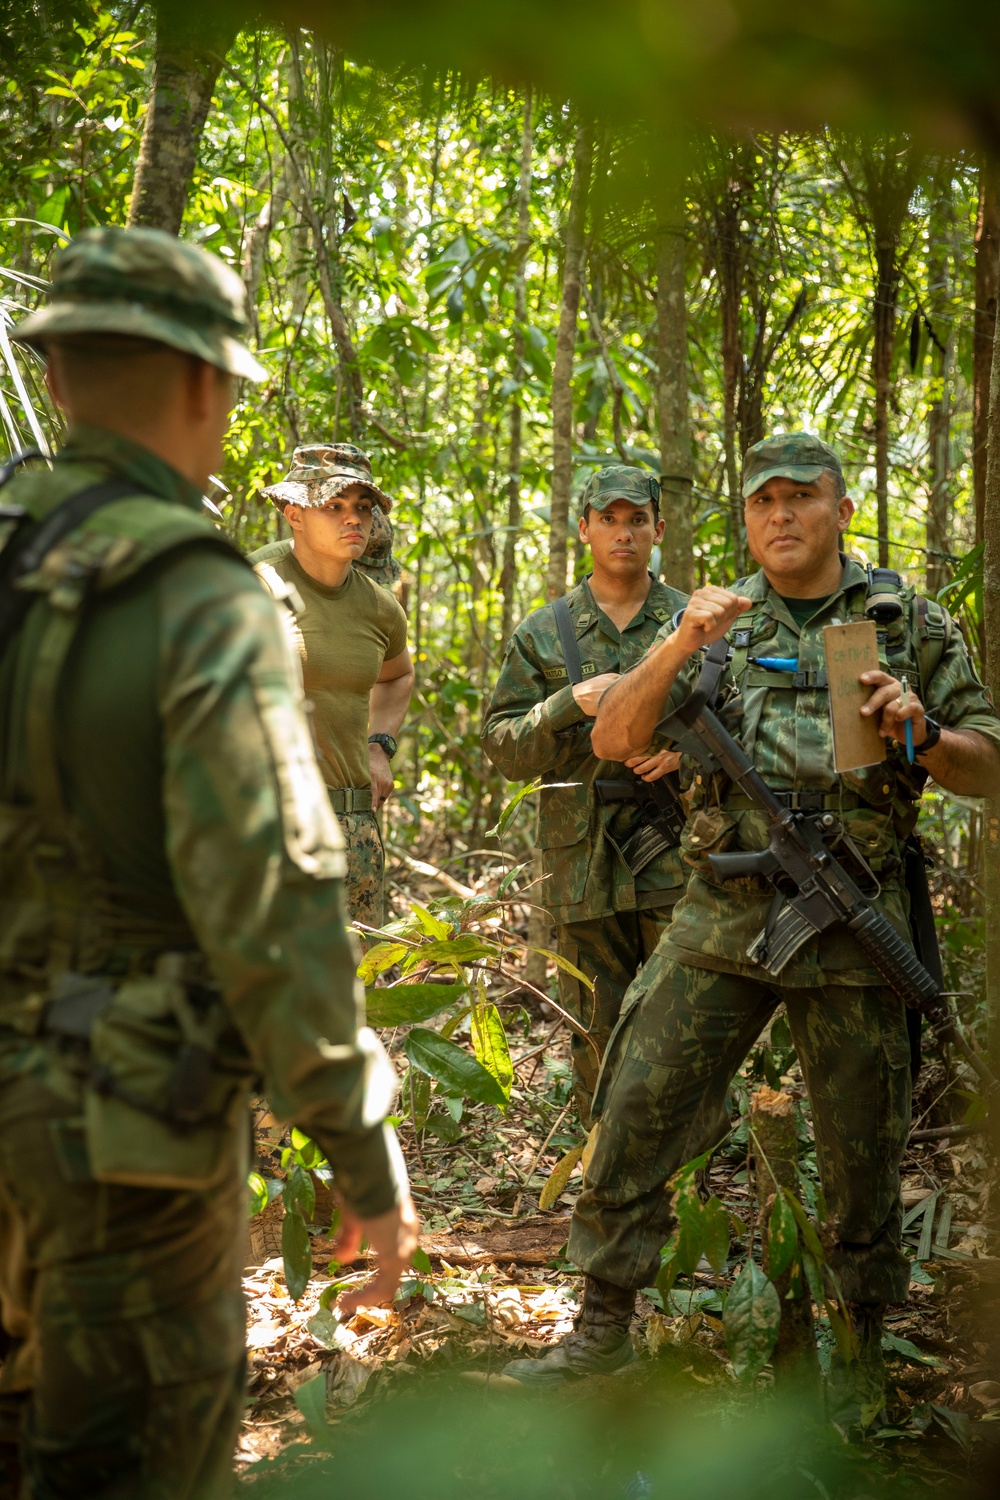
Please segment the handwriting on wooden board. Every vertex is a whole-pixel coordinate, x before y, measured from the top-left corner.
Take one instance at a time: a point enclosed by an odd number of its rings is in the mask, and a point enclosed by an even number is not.
[[[860,673],[879,669],[877,633],[874,622],[863,621],[825,627],[823,632],[829,690],[829,701],[834,744],[834,761],[837,772],[849,771],[882,762],[886,755],[886,744],[879,734],[877,720],[862,716],[860,709],[870,696],[873,689],[860,681]]]

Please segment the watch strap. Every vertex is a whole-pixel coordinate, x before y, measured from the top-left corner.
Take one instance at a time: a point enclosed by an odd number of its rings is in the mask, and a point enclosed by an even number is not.
[[[926,714],[924,721],[926,733],[926,738],[914,751],[915,758],[919,758],[936,746],[941,739],[942,727],[939,722]]]

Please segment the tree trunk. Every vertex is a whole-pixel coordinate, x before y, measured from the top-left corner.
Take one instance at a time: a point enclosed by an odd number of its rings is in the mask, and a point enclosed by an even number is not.
[[[878,555],[879,567],[889,567],[888,483],[889,479],[889,407],[890,381],[898,284],[895,244],[880,241],[875,244],[876,283],[873,307],[873,343],[872,366],[875,395],[875,451]]]
[[[745,553],[743,533],[743,505],[740,487],[740,456],[738,452],[737,408],[742,366],[742,350],[739,322],[742,288],[742,262],[740,221],[742,209],[739,184],[731,180],[719,219],[719,255],[717,269],[720,286],[721,350],[723,373],[723,431],[726,479],[729,502],[733,559],[736,578],[743,576],[745,569]]]
[[[527,312],[525,264],[530,245],[530,197],[534,133],[533,122],[533,94],[530,86],[525,94],[517,207],[517,268],[514,283],[513,377],[521,382],[524,375],[525,330]],[[511,400],[509,424],[509,463],[507,493],[507,528],[504,538],[500,586],[502,602],[501,642],[505,647],[513,631],[516,570],[516,545],[521,516],[520,503],[523,413],[519,393],[515,391]]]
[[[128,225],[156,227],[176,236],[180,231],[200,141],[220,69],[238,28],[234,18],[231,22],[226,9],[218,16],[213,8],[204,8],[195,20],[184,6],[160,3],[157,13],[157,35],[152,92],[147,110],[128,217]]]
[[[984,558],[983,565],[983,595],[985,651],[985,679],[996,700],[1000,689],[1000,351],[995,327],[989,332],[993,351],[988,415],[986,485],[983,521]],[[985,802],[985,833],[983,851],[985,909],[984,936],[990,1065],[996,1073],[1000,1068],[1000,796]],[[994,1174],[993,1195],[997,1190],[997,1176],[1000,1171],[1000,1110],[992,1100],[989,1112]]]
[[[979,208],[975,232],[975,306],[973,364],[973,469],[977,544],[983,541],[987,482],[987,451],[989,439],[990,388],[994,332],[997,320],[998,281],[1000,277],[1000,164],[988,158],[981,164]]]
[[[927,271],[929,289],[929,318],[936,337],[944,347],[940,350],[935,343],[929,352],[933,369],[936,365],[932,403],[928,413],[928,432],[929,484],[926,531],[926,585],[928,593],[934,595],[948,580],[946,555],[950,550],[950,492],[951,372],[953,345],[951,306],[952,191],[953,177],[950,166],[937,178],[929,219],[929,241]]]
[[[768,1225],[779,1187],[798,1198],[798,1149],[793,1097],[762,1084],[754,1093],[751,1102],[750,1125],[754,1140],[756,1192],[765,1271],[769,1271]],[[792,1281],[797,1269],[794,1265],[774,1280],[781,1303],[781,1327],[772,1357],[776,1377],[786,1381],[817,1380],[818,1372],[811,1299],[799,1273],[797,1282]]]
[[[667,523],[661,547],[661,575],[670,585],[689,593],[694,587],[694,565],[692,500],[693,469],[689,412],[687,362],[686,263],[686,239],[681,224],[666,225],[659,236],[657,274],[658,414],[661,478],[661,516]]]
[[[567,537],[573,462],[573,424],[572,379],[580,299],[586,218],[593,150],[593,127],[588,120],[578,126],[575,139],[573,175],[566,226],[561,306],[552,382],[553,456],[547,596],[552,599],[566,593]]]

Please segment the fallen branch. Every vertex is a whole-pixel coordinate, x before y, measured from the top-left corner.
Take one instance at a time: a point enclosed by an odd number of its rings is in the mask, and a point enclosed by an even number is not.
[[[457,895],[465,899],[473,899],[477,892],[459,882],[451,876],[428,862],[414,858],[396,845],[386,844],[386,851],[394,856],[422,875],[440,882]]]
[[[967,1124],[956,1124],[918,1129],[911,1132],[908,1138],[908,1144],[932,1141],[936,1140],[961,1139],[983,1131],[986,1127],[986,1121]]]

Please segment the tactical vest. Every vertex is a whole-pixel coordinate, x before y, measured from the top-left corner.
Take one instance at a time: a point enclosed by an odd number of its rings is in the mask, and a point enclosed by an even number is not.
[[[927,774],[918,764],[909,766],[904,755],[891,748],[886,760],[874,766],[839,774],[833,770],[832,755],[822,774],[811,777],[797,761],[787,767],[775,789],[793,805],[806,810],[835,810],[875,871],[888,877],[899,868],[902,846],[916,825],[918,800]],[[881,667],[898,677],[906,675],[924,702],[928,686],[950,640],[955,625],[939,604],[919,596],[892,570],[877,570],[874,583],[860,581],[846,592],[838,617],[847,623],[875,618]],[[774,670],[754,660],[772,655],[783,624],[765,611],[763,598],[736,620],[728,636],[732,647],[731,672],[735,693],[727,703],[726,716],[751,759],[768,776],[758,757],[758,733],[764,708],[773,694],[813,691],[826,695],[827,677],[820,633],[801,636],[796,673]],[[696,814],[682,841],[688,853],[695,856],[729,847],[762,848],[766,842],[762,818],[739,790],[721,782],[708,787],[696,774],[692,802]],[[877,591],[877,600],[897,600],[897,608],[872,609]],[[735,586],[738,591],[748,580],[741,580]]]
[[[32,801],[0,800],[0,1029],[44,1039],[74,1059],[87,1078],[84,1110],[91,1169],[98,1180],[148,1186],[204,1189],[233,1167],[233,1155],[242,1152],[236,1121],[251,1069],[216,989],[208,980],[192,928],[174,912],[138,914],[107,879],[100,850],[86,827],[67,807],[56,748],[56,702],[64,666],[91,599],[116,589],[171,552],[198,542],[240,556],[207,520],[177,504],[142,495],[141,486],[128,485],[131,498],[120,498],[121,481],[106,487],[117,493],[41,557],[20,585],[36,597],[25,628],[41,628],[29,675],[16,638],[12,708],[26,735]]]

